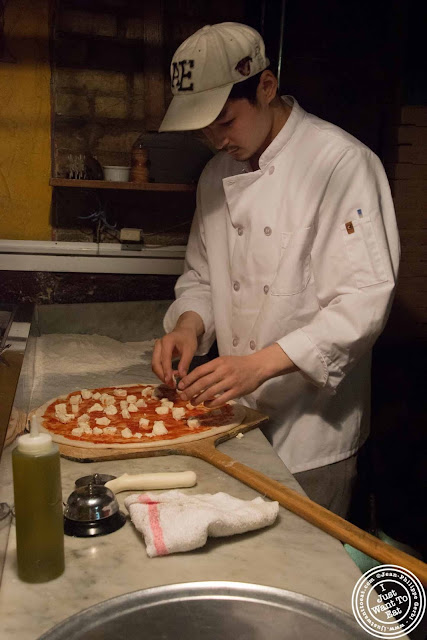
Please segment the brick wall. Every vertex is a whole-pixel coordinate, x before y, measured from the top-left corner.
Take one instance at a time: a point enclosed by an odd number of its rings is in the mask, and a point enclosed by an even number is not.
[[[427,260],[427,223],[426,219],[427,199],[427,106],[403,106],[390,130],[390,134],[385,149],[385,164],[393,195],[401,241],[402,254],[399,278],[395,302],[388,328],[388,335],[401,338],[427,339],[427,276],[425,267]]]
[[[69,154],[92,154],[103,164],[129,165],[131,146],[141,132],[157,130],[171,97],[169,86],[169,65],[172,54],[181,41],[204,24],[224,20],[240,20],[244,19],[243,0],[222,0],[216,3],[181,0],[176,2],[128,0],[99,0],[89,3],[82,0],[58,0],[53,27],[53,63],[54,69],[52,87],[53,115],[53,176],[66,177]]]

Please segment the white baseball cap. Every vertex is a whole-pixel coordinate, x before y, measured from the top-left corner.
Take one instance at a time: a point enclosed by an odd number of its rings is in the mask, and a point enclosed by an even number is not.
[[[211,124],[221,112],[234,84],[243,81],[267,68],[270,61],[266,58],[264,41],[256,30],[246,25],[233,22],[225,22],[214,25],[206,25],[183,42],[174,54],[170,69],[173,98],[158,131],[179,131],[199,129]]]

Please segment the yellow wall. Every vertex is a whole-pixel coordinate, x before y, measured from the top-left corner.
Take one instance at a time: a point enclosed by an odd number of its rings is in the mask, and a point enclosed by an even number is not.
[[[5,24],[6,45],[17,63],[0,63],[0,239],[11,239],[50,240],[51,236],[50,216],[51,190],[49,183],[51,160],[50,131],[50,93],[49,36],[49,0],[9,0],[6,5]]]

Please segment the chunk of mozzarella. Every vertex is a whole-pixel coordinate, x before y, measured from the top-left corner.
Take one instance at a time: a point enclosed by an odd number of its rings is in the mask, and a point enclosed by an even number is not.
[[[82,389],[80,392],[83,399],[89,399],[92,397],[92,393],[90,390],[86,389]]]
[[[113,394],[118,397],[126,397],[127,395],[127,389],[117,388],[115,390],[114,388]]]
[[[138,407],[134,404],[132,403],[131,402],[127,408],[129,412],[138,412]]]
[[[101,417],[103,418],[96,418],[95,422],[96,422],[97,425],[107,426],[109,425],[111,421],[106,417]]]
[[[135,403],[137,399],[138,398],[134,395],[128,395],[126,399],[128,403]]]
[[[141,408],[147,407],[147,404],[143,398],[139,398],[141,399],[138,399],[136,403],[135,402],[136,407]]]
[[[188,425],[191,430],[200,426],[200,421],[196,418],[189,418],[187,421],[187,425]]]
[[[155,412],[160,415],[165,415],[169,413],[169,407],[167,406],[163,406],[157,407],[155,408]]]
[[[117,408],[113,405],[107,405],[104,410],[104,413],[107,415],[116,415],[117,413]]]
[[[183,407],[177,407],[172,409],[172,415],[175,420],[179,420],[183,418],[185,416],[186,412],[185,408]]]
[[[128,410],[126,408],[121,411],[121,414],[124,419],[128,419],[130,418],[130,414]]]
[[[163,435],[168,433],[168,431],[163,422],[164,421],[155,421],[153,425],[152,434],[155,435]]]
[[[126,438],[130,438],[133,437],[133,434],[131,430],[127,427],[121,431],[121,433],[122,437]]]
[[[80,394],[73,396],[70,397],[69,402],[72,405],[78,405],[81,401],[82,398]]]
[[[113,435],[116,433],[117,429],[117,427],[113,426],[108,426],[103,429],[103,433],[106,435]]]
[[[140,418],[139,422],[139,426],[145,429],[149,427],[149,419],[144,418]]]
[[[97,412],[103,412],[104,410],[103,406],[101,404],[97,403],[96,402],[93,406],[88,409],[88,413],[96,411]]]

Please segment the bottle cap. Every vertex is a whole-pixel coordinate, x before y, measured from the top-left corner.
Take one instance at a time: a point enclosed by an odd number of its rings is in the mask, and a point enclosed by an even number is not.
[[[18,438],[18,448],[20,452],[29,454],[30,455],[39,455],[51,452],[52,450],[52,437],[46,433],[39,433],[37,421],[34,415],[31,419],[31,425],[30,434],[26,434]]]

